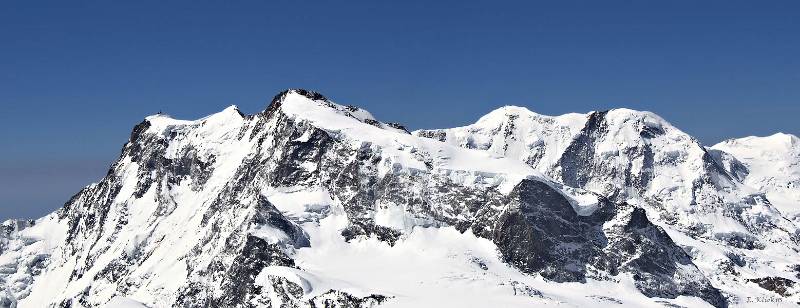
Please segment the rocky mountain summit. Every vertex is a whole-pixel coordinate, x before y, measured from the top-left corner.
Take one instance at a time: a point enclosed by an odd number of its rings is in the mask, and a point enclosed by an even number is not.
[[[380,122],[364,109],[336,104],[319,93],[299,89],[280,92],[260,114],[244,115],[235,106],[196,121],[177,120],[165,115],[150,116],[134,128],[119,157],[102,180],[81,190],[56,212],[36,220],[4,222],[0,234],[0,306],[13,307],[353,307],[618,306],[750,306],[770,299],[769,305],[794,306],[800,299],[795,281],[800,279],[800,233],[796,225],[771,203],[771,193],[747,180],[755,175],[753,165],[734,151],[714,147],[709,149],[654,114],[624,109],[553,117],[539,115],[519,107],[499,108],[469,127],[409,132],[401,124]]]

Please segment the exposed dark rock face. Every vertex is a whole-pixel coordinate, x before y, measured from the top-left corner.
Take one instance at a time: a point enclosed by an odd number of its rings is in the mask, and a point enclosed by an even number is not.
[[[321,94],[317,92],[304,89],[287,89],[277,94],[273,99],[270,105],[271,108],[276,102],[281,102],[287,95],[291,93],[295,93],[303,96],[309,99],[317,101],[329,101],[326,97]]]
[[[649,297],[675,298],[680,295],[698,296],[717,307],[727,307],[727,300],[710,283],[694,265],[688,255],[660,228],[651,223],[642,208],[633,208],[623,226],[614,230],[612,238],[608,238],[602,227],[604,223],[615,218],[615,206],[609,202],[591,216],[579,216],[564,197],[544,183],[526,180],[519,184],[510,195],[512,204],[498,219],[493,238],[505,260],[525,272],[538,273],[548,279],[561,282],[568,281],[585,281],[589,265],[612,275],[622,272],[633,272],[639,290]],[[678,267],[689,267],[694,269],[686,273]],[[692,275],[677,281],[675,276]]]
[[[608,170],[598,170],[592,166],[585,165],[593,160],[595,147],[594,143],[605,131],[604,119],[608,111],[602,112],[593,112],[589,117],[585,126],[571,144],[569,145],[560,159],[559,164],[561,167],[561,178],[566,185],[576,187],[584,187],[589,180],[597,173],[604,173]]]
[[[593,296],[588,296],[590,297],[598,300],[602,302],[611,303],[619,305],[621,305],[624,303],[618,299],[610,297],[604,296],[599,296],[595,295]]]
[[[772,291],[782,296],[790,296],[789,289],[793,288],[796,283],[792,280],[780,277],[766,277],[762,278],[750,279],[748,281],[752,282],[757,284],[764,289]]]
[[[342,230],[341,234],[348,242],[360,236],[375,236],[379,240],[387,243],[391,246],[393,246],[401,235],[401,232],[387,227],[376,225],[370,221],[360,220],[356,220],[354,219],[348,227]]]
[[[750,250],[759,249],[763,249],[764,246],[758,239],[751,235],[745,233],[735,232],[729,232],[727,233],[719,233],[715,234],[716,238],[725,242],[730,246],[733,247]]]
[[[268,244],[265,240],[251,236],[248,236],[244,247],[241,253],[234,259],[233,266],[228,272],[223,287],[222,305],[231,306],[235,305],[243,299],[247,299],[260,294],[261,288],[254,285],[255,278],[263,268],[269,265],[294,266],[293,260],[280,251],[279,247]]]
[[[213,290],[213,286],[203,286],[198,282],[193,283],[183,289],[176,303],[176,306],[187,307],[259,307],[248,303],[258,302],[269,304],[262,292],[262,287],[255,284],[255,279],[262,269],[269,265],[294,266],[293,260],[284,254],[278,246],[269,244],[262,239],[252,236],[248,236],[245,244],[222,277],[222,293],[217,296]]]
[[[585,281],[586,264],[592,259],[597,258],[606,241],[601,228],[591,223],[591,219],[579,217],[570,204],[563,196],[544,183],[537,181],[523,180],[510,195],[511,205],[498,219],[494,230],[493,239],[500,249],[505,261],[529,273],[539,273],[545,278],[560,282],[569,281]]]
[[[709,154],[720,166],[723,169],[734,178],[739,181],[744,181],[744,180],[750,172],[746,166],[741,162],[731,155],[725,152],[713,149],[709,149],[708,152]]]
[[[791,266],[792,271],[795,272],[797,278],[800,279],[800,264],[796,264]]]
[[[332,290],[324,294],[319,295],[310,300],[310,307],[315,308],[365,308],[374,307],[391,298],[381,295],[370,295],[366,297],[360,298],[341,291]]]
[[[647,217],[645,211],[640,208],[635,208],[630,214],[628,221],[623,228],[627,238],[613,242],[607,250],[625,262],[622,270],[633,273],[637,288],[647,296],[654,297],[674,298],[680,295],[696,296],[704,299],[716,307],[727,307],[727,301],[717,289],[712,286],[699,270],[697,270],[690,257],[680,248],[676,245],[663,229],[652,224]],[[692,267],[694,271],[682,272],[679,267]]]
[[[743,267],[743,266],[747,265],[747,261],[740,255],[735,253],[729,252],[726,255],[732,263],[739,267]]]
[[[424,131],[419,131],[418,134],[422,137],[432,139],[439,141],[445,141],[446,139],[446,132],[439,130],[428,130]]]
[[[386,124],[390,127],[401,130],[409,134],[411,133],[409,131],[404,125],[397,123],[390,122]]]
[[[514,293],[514,295],[521,296],[533,297],[544,298],[544,296],[542,292],[531,287],[525,284],[514,281],[515,282],[511,282]]]

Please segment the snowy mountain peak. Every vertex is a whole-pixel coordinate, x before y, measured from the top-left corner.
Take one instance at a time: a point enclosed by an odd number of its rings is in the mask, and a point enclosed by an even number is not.
[[[796,146],[800,140],[798,137],[792,134],[785,133],[781,132],[779,132],[767,137],[767,138],[782,139],[784,140],[782,141],[788,144],[786,145]]]
[[[299,95],[311,100],[318,101],[329,101],[326,97],[320,93],[314,91],[298,88],[293,89],[289,89],[279,92],[272,100],[271,104],[278,103],[284,100],[286,96],[291,95]]]
[[[751,136],[735,139],[730,139],[723,141],[718,145],[722,146],[725,144],[732,147],[747,147],[760,149],[761,151],[766,150],[780,151],[791,150],[800,147],[800,139],[795,135],[779,132],[772,135],[763,137],[755,136]]]
[[[379,121],[367,110],[351,105],[342,105],[335,103],[316,92],[298,89],[284,91],[277,95],[267,110],[275,108],[279,109],[283,112],[294,117],[310,121],[324,127],[329,127],[336,130],[348,127],[352,128],[362,126],[355,123],[364,124],[387,131],[404,134],[410,134],[403,125],[395,123],[384,123]]]
[[[557,117],[540,114],[533,111],[523,106],[508,105],[496,109],[479,118],[477,122],[471,126],[479,126],[494,125],[511,120],[512,121],[522,118],[524,122],[532,119],[552,119]],[[580,114],[569,114],[568,116],[573,116],[577,117],[586,115]]]
[[[146,126],[147,131],[160,132],[172,131],[187,127],[198,126],[205,126],[207,131],[216,129],[221,126],[236,122],[240,122],[244,120],[245,116],[236,105],[231,105],[221,111],[196,120],[184,120],[176,119],[169,115],[163,113],[147,116],[144,121],[138,127],[143,128]],[[138,131],[134,128],[134,132]]]
[[[736,139],[729,139],[711,147],[712,150],[719,151],[734,158],[743,165],[746,172],[743,182],[759,191],[766,193],[769,200],[789,218],[800,224],[800,183],[800,140],[794,135],[782,133],[777,133],[772,135],[763,137],[752,136]]]
[[[606,111],[606,118],[609,123],[609,126],[627,126],[638,130],[639,136],[649,138],[654,137],[654,134],[661,134],[665,133],[665,130],[678,130],[674,126],[659,116],[649,111],[641,111],[624,108],[617,108]]]
[[[509,117],[522,116],[540,116],[538,114],[525,107],[517,106],[503,106],[492,111],[481,117],[478,121],[478,123],[483,122],[488,122],[500,120],[505,119]]]

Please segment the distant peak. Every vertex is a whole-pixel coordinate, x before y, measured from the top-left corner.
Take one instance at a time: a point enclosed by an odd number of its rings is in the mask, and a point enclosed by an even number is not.
[[[756,146],[761,147],[768,145],[777,146],[783,146],[792,147],[800,145],[800,138],[792,134],[780,132],[766,136],[752,136],[728,139],[719,144]]]
[[[506,119],[510,117],[528,116],[539,115],[525,107],[509,105],[506,106],[500,107],[492,111],[481,117],[478,121],[478,123],[486,122],[493,123],[497,121],[506,121]]]
[[[507,105],[497,109],[492,112],[499,112],[507,114],[533,114],[534,112],[527,108],[522,106],[511,105]]]
[[[800,146],[800,140],[796,135],[780,132],[771,135],[763,138],[764,141],[778,145],[782,147],[788,148],[792,148]]]
[[[785,133],[781,132],[779,132],[767,137],[768,138],[775,139],[784,140],[790,143],[797,143],[798,141],[798,137],[792,134]]]

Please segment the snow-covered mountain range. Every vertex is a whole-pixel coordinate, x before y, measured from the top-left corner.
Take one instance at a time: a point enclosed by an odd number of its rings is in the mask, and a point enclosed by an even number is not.
[[[364,109],[336,104],[320,94],[300,89],[279,93],[262,113],[245,115],[232,106],[219,113],[194,121],[175,120],[165,115],[152,115],[135,127],[119,158],[101,181],[84,188],[55,213],[33,221],[6,220],[0,231],[0,306],[17,307],[271,307],[538,307],[621,306],[660,307],[795,306],[800,300],[800,233],[797,227],[799,156],[796,136],[734,139],[708,148],[654,114],[624,109],[549,117],[518,107],[505,107],[491,112],[470,127],[409,132],[400,124],[380,122]]]

